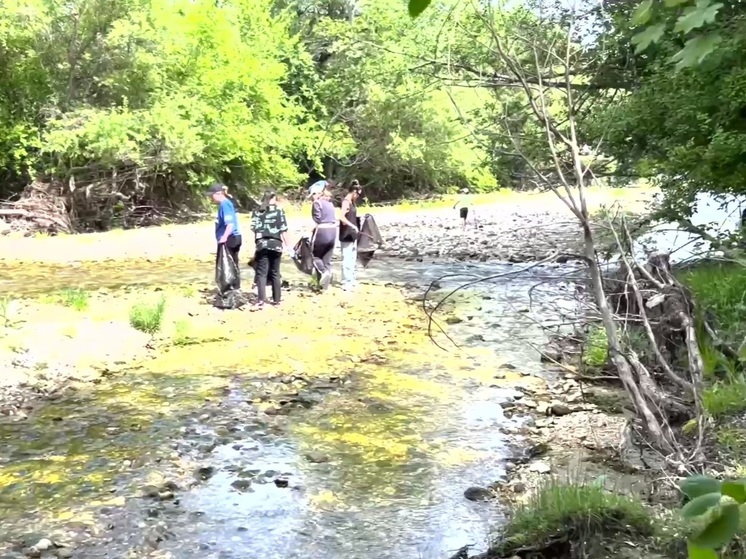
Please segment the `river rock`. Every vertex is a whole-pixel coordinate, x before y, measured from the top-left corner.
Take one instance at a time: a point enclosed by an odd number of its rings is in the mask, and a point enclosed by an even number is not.
[[[521,482],[516,482],[512,484],[511,483],[510,488],[513,492],[518,494],[523,493],[526,491],[526,487],[525,483]]]
[[[554,404],[548,409],[551,415],[559,416],[563,416],[568,415],[572,413],[576,410],[569,407],[569,406],[562,404]]]
[[[41,538],[33,547],[41,551],[45,551],[48,550],[53,547],[53,543],[50,539],[46,538]]]
[[[237,490],[242,492],[247,491],[251,488],[251,483],[252,483],[250,479],[242,478],[243,479],[238,479],[231,483],[231,487]]]
[[[211,465],[204,465],[197,468],[195,472],[195,476],[199,479],[203,481],[207,480],[212,477],[215,473],[215,467]]]
[[[543,462],[538,461],[533,463],[528,467],[529,471],[541,474],[545,474],[551,472],[551,467],[547,464]]]
[[[455,315],[451,315],[445,319],[446,324],[453,325],[458,324],[463,322],[463,319]]]
[[[274,482],[275,486],[279,488],[286,488],[289,486],[289,482],[287,479],[279,478],[278,478],[274,480]]]
[[[312,451],[305,454],[305,459],[312,463],[324,463],[329,461],[329,457],[323,453],[315,451]]]
[[[478,487],[474,486],[476,487],[471,487],[465,490],[464,496],[467,500],[474,501],[485,501],[490,499],[494,496],[493,492],[488,489],[482,487]]]

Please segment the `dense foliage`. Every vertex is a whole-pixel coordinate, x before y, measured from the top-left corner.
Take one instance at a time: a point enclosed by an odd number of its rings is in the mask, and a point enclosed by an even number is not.
[[[605,151],[617,157],[626,174],[649,177],[659,182],[668,196],[669,208],[675,215],[687,215],[691,210],[691,202],[698,192],[707,191],[718,193],[744,194],[746,179],[746,67],[741,53],[746,45],[746,11],[739,2],[722,11],[719,18],[707,28],[707,32],[718,35],[718,48],[696,63],[682,68],[670,59],[681,49],[681,40],[676,34],[664,35],[650,48],[635,58],[635,72],[628,82],[626,95],[602,113],[596,115],[596,134],[605,139]]]
[[[60,183],[71,190],[98,191],[102,200],[117,192],[125,200],[182,202],[212,180],[222,180],[236,189],[254,193],[268,186],[293,191],[318,174],[339,180],[357,176],[373,198],[394,198],[406,192],[435,192],[466,185],[485,190],[497,187],[488,159],[470,137],[446,91],[413,68],[413,61],[436,42],[431,22],[410,22],[405,11],[382,0],[371,2],[361,11],[346,2],[296,2],[286,5],[265,0],[196,1],[182,0],[73,0],[62,3],[51,0],[7,0],[0,8],[0,195],[12,195],[34,180]]]
[[[545,2],[531,1],[511,9],[448,0],[425,2],[282,0],[123,0],[8,0],[0,4],[0,198],[16,197],[33,181],[55,185],[77,217],[128,208],[189,203],[207,182],[223,180],[241,195],[272,187],[293,193],[320,176],[343,181],[358,177],[372,200],[393,199],[416,193],[438,193],[466,186],[483,192],[502,186],[534,186],[533,174],[554,166],[542,125],[517,87],[515,72],[495,53],[495,37],[517,44],[530,34],[545,58],[540,70],[557,82],[556,93],[547,97],[551,114],[560,122],[568,112],[555,62],[569,18],[561,3],[548,21]],[[572,14],[574,25],[581,27],[571,83],[583,106],[577,114],[580,144],[598,147],[605,165],[596,174],[653,178],[663,186],[675,211],[686,214],[693,194],[702,190],[741,193],[746,175],[744,129],[746,90],[742,53],[746,39],[743,3],[631,0]],[[716,36],[718,47],[682,62],[682,52],[691,40]],[[531,66],[530,47],[512,51],[516,61]]]

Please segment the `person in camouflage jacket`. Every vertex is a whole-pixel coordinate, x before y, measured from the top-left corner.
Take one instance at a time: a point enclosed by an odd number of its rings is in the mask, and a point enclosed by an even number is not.
[[[254,234],[255,246],[255,262],[257,293],[257,301],[255,308],[262,308],[266,300],[266,289],[268,281],[272,287],[272,301],[276,306],[281,300],[281,286],[280,265],[283,248],[291,246],[287,240],[288,225],[284,210],[277,206],[276,193],[272,191],[266,191],[261,203],[257,209],[252,213],[251,228]]]

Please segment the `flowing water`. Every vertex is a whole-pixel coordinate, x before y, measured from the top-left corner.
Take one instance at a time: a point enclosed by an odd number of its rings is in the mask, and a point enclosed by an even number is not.
[[[500,364],[508,363],[528,374],[548,376],[531,344],[545,340],[540,324],[572,310],[573,277],[566,267],[528,267],[520,274],[509,264],[460,264],[374,261],[360,276],[363,281],[425,286],[442,275],[460,275],[443,279],[435,299],[469,279],[500,276],[469,287],[461,304],[440,317],[456,312],[462,322],[446,326],[451,340],[437,338],[445,350],[430,344],[408,355],[392,355],[385,365],[355,364],[359,377],[351,387],[328,386],[314,404],[284,417],[269,418],[249,411],[252,397],[265,381],[248,370],[148,371],[116,376],[87,391],[47,404],[26,422],[0,425],[0,507],[8,537],[17,537],[31,518],[38,525],[64,525],[67,530],[97,530],[89,545],[78,547],[76,557],[123,557],[134,547],[158,543],[159,552],[175,558],[322,558],[331,559],[446,558],[465,543],[483,549],[493,526],[501,521],[500,509],[493,504],[465,500],[463,493],[469,486],[486,486],[503,476],[510,441],[503,432],[521,419],[506,419],[499,404],[514,392],[510,384],[492,379]],[[55,271],[42,286],[15,274],[0,280],[6,290],[33,292],[70,286],[93,288],[135,283],[186,282],[205,279],[204,266],[186,262],[160,269]],[[153,464],[190,453],[211,467],[215,475],[172,501],[155,505],[137,496],[148,481],[144,476]],[[287,480],[287,487],[277,487],[275,479]],[[237,491],[236,480],[247,480]]]

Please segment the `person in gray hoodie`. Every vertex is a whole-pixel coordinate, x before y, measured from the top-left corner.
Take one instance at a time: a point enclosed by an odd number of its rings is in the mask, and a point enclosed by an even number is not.
[[[327,181],[318,181],[309,188],[308,196],[312,201],[312,218],[316,226],[312,235],[311,244],[314,261],[315,275],[322,289],[326,290],[331,283],[332,275],[332,257],[335,246],[337,222],[334,206],[331,201]]]

